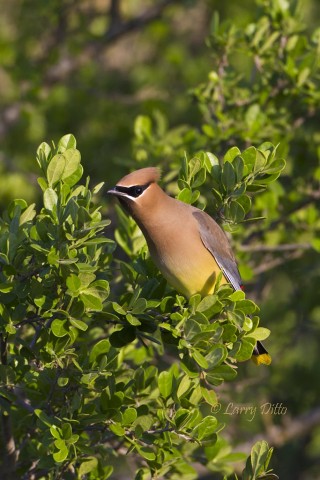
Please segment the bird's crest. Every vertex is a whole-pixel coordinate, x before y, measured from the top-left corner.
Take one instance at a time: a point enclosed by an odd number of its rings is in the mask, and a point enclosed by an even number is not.
[[[160,179],[161,173],[159,168],[155,167],[148,167],[141,169],[137,170],[123,177],[117,184],[117,186],[129,187],[137,185],[145,185],[158,182]]]

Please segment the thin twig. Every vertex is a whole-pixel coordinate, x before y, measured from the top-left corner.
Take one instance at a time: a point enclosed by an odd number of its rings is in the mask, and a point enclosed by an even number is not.
[[[166,8],[172,4],[179,3],[179,0],[160,0],[142,13],[134,18],[124,22],[118,17],[116,22],[114,13],[118,3],[114,0],[109,11],[113,16],[109,27],[104,36],[88,43],[84,49],[81,55],[62,55],[56,64],[48,67],[44,74],[42,85],[44,89],[49,88],[56,83],[60,83],[70,76],[90,58],[93,62],[100,57],[102,51],[127,34],[136,31],[145,27],[162,16]],[[65,39],[66,35],[75,35],[75,32],[67,31],[66,11],[64,10],[59,20],[60,22],[54,30],[49,38],[49,44],[50,48],[44,48],[45,55],[41,56],[33,65],[34,70],[45,70],[45,65],[48,57],[47,52],[61,46],[61,40]],[[24,105],[23,101],[19,100],[4,110],[0,123],[0,139],[5,137],[10,129],[15,125],[20,118],[22,109]],[[33,86],[25,83],[25,91]]]
[[[291,206],[287,211],[283,213],[283,215],[279,217],[268,225],[265,229],[258,230],[251,233],[245,240],[245,244],[248,245],[253,239],[260,238],[268,231],[274,230],[279,224],[285,223],[289,216],[294,213],[311,204],[320,200],[320,190],[316,190],[311,192],[302,200]]]
[[[302,256],[303,252],[302,250],[297,250],[285,256],[278,257],[273,259],[268,262],[265,262],[260,265],[254,269],[254,274],[257,275],[273,269],[292,260],[294,260]]]
[[[283,422],[279,425],[271,424],[263,434],[260,434],[251,439],[250,442],[238,445],[236,449],[242,452],[249,453],[253,444],[261,440],[265,440],[272,446],[280,447],[293,440],[304,436],[317,427],[320,423],[320,408],[318,407],[295,418],[287,418],[284,416]]]
[[[286,251],[307,250],[313,248],[311,244],[307,243],[297,243],[293,244],[289,244],[271,245],[245,245],[239,246],[239,250],[241,251],[248,252],[282,252]]]
[[[169,5],[177,2],[179,0],[162,0],[152,6],[140,15],[126,22],[120,22],[117,29],[113,28],[109,29],[105,37],[104,42],[110,42],[116,40],[125,34],[137,30],[151,22],[157,19],[162,15],[165,8]]]
[[[72,56],[64,57],[55,65],[48,70],[44,79],[44,84],[49,86],[61,81],[64,78],[68,77],[78,68],[83,64],[85,60],[89,57],[93,60],[98,60],[104,49],[125,35],[141,29],[161,17],[166,7],[167,7],[171,4],[180,2],[177,0],[162,0],[152,6],[136,17],[125,22],[121,21],[121,22],[111,24],[105,35],[88,43],[81,56]]]
[[[30,413],[34,414],[35,409],[30,403],[23,398],[22,397],[21,393],[18,388],[15,388],[14,391],[15,395],[15,399],[14,403],[19,406],[23,408]]]
[[[120,5],[120,1],[118,0],[111,0],[110,11],[109,9],[110,21],[109,32],[117,31],[119,29],[123,22],[122,21]]]

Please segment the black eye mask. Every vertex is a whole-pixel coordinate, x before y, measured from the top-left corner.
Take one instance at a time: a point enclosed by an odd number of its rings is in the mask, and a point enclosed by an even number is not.
[[[145,185],[137,185],[129,187],[117,186],[113,189],[116,191],[124,193],[131,197],[136,198],[138,197],[149,187],[150,183],[149,183]]]

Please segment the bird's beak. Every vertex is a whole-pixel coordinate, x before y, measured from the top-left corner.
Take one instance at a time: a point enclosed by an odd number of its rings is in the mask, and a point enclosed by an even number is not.
[[[107,195],[108,194],[116,196],[122,196],[126,195],[124,193],[119,191],[115,188],[115,187],[107,191]]]

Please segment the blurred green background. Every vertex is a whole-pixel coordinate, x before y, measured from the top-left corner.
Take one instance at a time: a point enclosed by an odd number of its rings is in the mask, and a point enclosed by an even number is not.
[[[257,16],[259,8],[254,0],[231,1],[211,0],[150,1],[144,0],[114,2],[110,0],[66,1],[14,0],[10,2],[1,1],[0,32],[0,112],[0,166],[1,170],[0,199],[1,204],[19,195],[30,199],[33,195],[35,150],[40,142],[59,138],[67,132],[72,132],[78,139],[87,173],[95,180],[104,179],[112,183],[127,170],[127,165],[131,165],[134,121],[137,115],[153,113],[157,109],[167,116],[171,126],[185,124],[198,126],[201,115],[189,92],[206,79],[213,65],[212,55],[205,44],[214,11],[219,12],[220,17],[244,26]],[[320,13],[320,3],[316,0],[304,0],[301,8],[305,22],[310,32],[317,26]],[[111,30],[111,5],[120,10],[114,14]],[[249,65],[241,64],[239,68],[248,70]]]
[[[204,146],[220,156],[233,143],[243,146],[265,140],[280,142],[280,148],[289,163],[285,173],[273,189],[256,200],[255,210],[269,219],[252,230],[243,228],[235,236],[236,252],[244,278],[248,281],[247,293],[261,305],[262,324],[272,329],[268,345],[274,360],[269,369],[246,365],[239,368],[239,380],[233,383],[231,393],[227,384],[220,388],[221,407],[220,418],[226,418],[228,436],[239,449],[248,450],[259,435],[277,448],[271,465],[282,480],[307,480],[320,478],[320,380],[319,357],[320,326],[319,205],[319,172],[320,132],[316,92],[319,85],[319,63],[314,62],[312,88],[301,93],[299,83],[274,95],[275,118],[284,119],[284,125],[273,129],[265,122],[256,134],[238,135],[236,129],[210,136],[207,106],[206,87],[219,69],[217,42],[209,48],[206,41],[212,28],[213,13],[218,11],[220,19],[245,29],[258,18],[267,1],[174,0],[86,0],[2,0],[0,22],[0,209],[16,196],[33,202],[39,195],[35,151],[41,142],[59,138],[69,132],[76,136],[86,174],[90,176],[93,184],[105,181],[110,186],[132,168],[153,164],[163,164],[165,183],[174,191],[169,171],[176,172],[185,151],[191,153]],[[315,32],[319,24],[320,4],[318,0],[304,0],[300,5],[300,27],[294,26],[296,35],[319,38]],[[238,52],[233,59],[234,71],[250,78],[251,66],[244,53]],[[234,398],[234,404],[257,407],[254,419],[236,411],[226,417],[229,398]],[[262,413],[260,407],[266,403],[285,407],[281,415],[266,407]],[[217,123],[223,125],[235,110],[225,108]],[[296,3],[288,0],[272,1],[280,9]],[[141,115],[153,118],[153,129],[148,140],[148,125]],[[110,204],[103,200],[106,214],[113,216]],[[298,48],[310,48],[304,39]],[[299,99],[303,96],[304,107],[300,109]],[[240,100],[237,114],[242,115]],[[319,56],[319,42],[314,54]]]

